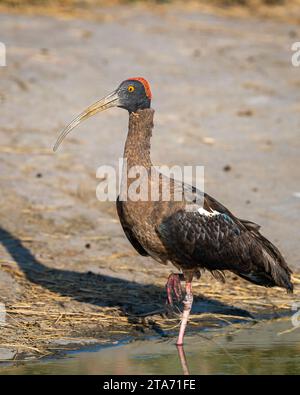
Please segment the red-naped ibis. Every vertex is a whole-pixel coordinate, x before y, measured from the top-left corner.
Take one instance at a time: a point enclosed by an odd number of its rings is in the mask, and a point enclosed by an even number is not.
[[[259,232],[260,226],[250,221],[239,219],[215,199],[191,186],[169,178],[170,185],[173,195],[179,187],[190,195],[187,200],[184,193],[182,201],[164,201],[159,194],[158,201],[134,201],[128,195],[127,200],[117,199],[117,211],[125,234],[132,245],[142,256],[149,256],[161,263],[171,262],[181,273],[171,274],[166,285],[169,304],[172,303],[172,295],[181,298],[181,280],[185,280],[185,294],[183,302],[184,306],[177,344],[182,345],[186,326],[193,302],[192,285],[193,277],[200,278],[200,272],[205,269],[212,272],[216,277],[222,277],[225,269],[255,284],[268,287],[280,286],[292,293],[291,271],[278,249]],[[122,82],[116,90],[88,108],[71,122],[62,132],[54,146],[55,151],[67,134],[82,121],[99,112],[112,107],[125,108],[129,113],[129,125],[124,154],[127,161],[127,172],[134,166],[143,166],[149,175],[153,169],[150,156],[150,141],[152,133],[154,111],[151,107],[151,92],[149,83],[144,78],[131,78]],[[188,207],[200,201],[204,202],[193,210]],[[134,180],[129,177],[128,182],[123,188],[129,188]],[[151,176],[146,180],[151,188]],[[166,176],[161,176],[160,182]]]

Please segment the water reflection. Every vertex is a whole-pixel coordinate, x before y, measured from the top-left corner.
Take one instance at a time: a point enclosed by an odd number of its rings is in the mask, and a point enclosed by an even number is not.
[[[184,347],[181,345],[177,345],[177,349],[180,363],[181,363],[181,366],[183,375],[190,375],[188,365],[186,357],[184,350]]]

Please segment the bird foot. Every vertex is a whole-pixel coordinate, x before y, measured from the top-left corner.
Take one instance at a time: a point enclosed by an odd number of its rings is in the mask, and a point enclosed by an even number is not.
[[[168,280],[166,284],[167,296],[167,304],[172,305],[173,305],[173,295],[177,301],[181,301],[183,297],[183,292],[181,287],[181,283],[184,279],[184,278],[183,274],[179,273],[175,274],[176,273],[172,273],[168,278]]]

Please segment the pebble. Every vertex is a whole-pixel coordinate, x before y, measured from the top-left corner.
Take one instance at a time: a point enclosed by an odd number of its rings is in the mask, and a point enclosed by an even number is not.
[[[15,357],[16,353],[16,350],[14,349],[4,348],[0,348],[0,360],[11,360]]]

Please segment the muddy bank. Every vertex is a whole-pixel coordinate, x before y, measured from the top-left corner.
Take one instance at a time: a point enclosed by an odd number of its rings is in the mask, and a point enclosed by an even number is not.
[[[127,125],[127,113],[114,109],[86,123],[70,137],[56,156],[52,152],[52,146],[61,128],[78,112],[117,86],[120,81],[132,75],[143,75],[151,81],[154,95],[153,106],[156,110],[152,161],[157,164],[205,165],[206,190],[239,216],[261,224],[263,233],[278,245],[295,271],[299,270],[299,244],[296,236],[299,224],[299,69],[292,67],[290,60],[291,43],[300,33],[297,25],[251,19],[235,19],[173,9],[160,14],[137,8],[122,7],[109,10],[110,18],[100,21],[0,14],[1,41],[7,45],[7,67],[0,68],[1,123],[0,128],[0,239],[0,297],[6,308],[6,323],[0,330],[1,359],[18,359],[42,357],[66,348],[96,343],[174,331],[179,318],[164,314],[164,283],[172,268],[161,266],[151,260],[137,256],[125,238],[118,221],[113,203],[100,203],[95,196],[97,166],[104,164],[114,164],[122,154]],[[299,299],[298,285],[295,296],[287,296],[284,291],[261,289],[229,276],[227,284],[219,284],[207,274],[195,287],[196,297],[194,323],[189,330],[218,325],[237,320],[249,320],[249,313],[258,318],[276,316],[283,310],[290,314],[292,301]]]
[[[176,346],[166,339],[157,338],[132,342],[124,342],[120,345],[109,347],[97,347],[77,353],[68,353],[67,358],[48,358],[30,363],[24,363],[8,364],[0,370],[0,374],[20,374],[24,375],[41,374],[92,374],[97,375],[101,374],[146,375],[182,374],[183,372],[191,374],[222,374],[281,374],[296,375],[300,373],[299,335],[297,331],[290,331],[290,320],[280,320],[246,324],[241,327],[233,324],[229,327],[203,332],[194,333],[186,338],[185,352],[180,359]]]

